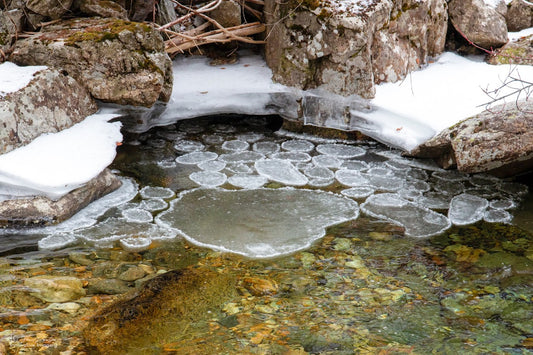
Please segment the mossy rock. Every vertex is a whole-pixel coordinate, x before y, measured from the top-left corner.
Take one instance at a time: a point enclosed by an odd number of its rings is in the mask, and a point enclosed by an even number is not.
[[[173,342],[184,335],[184,330],[191,330],[221,310],[223,304],[236,296],[236,279],[230,275],[218,272],[211,268],[194,266],[180,270],[170,271],[146,282],[141,289],[128,297],[101,310],[90,319],[82,332],[89,352],[113,354],[136,353],[156,353],[165,344]]]

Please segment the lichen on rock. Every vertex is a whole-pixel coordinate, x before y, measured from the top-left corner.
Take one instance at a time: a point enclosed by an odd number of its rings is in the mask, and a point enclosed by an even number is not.
[[[63,70],[85,85],[93,97],[106,102],[144,106],[152,106],[157,100],[168,101],[172,90],[172,73],[171,62],[164,50],[163,41],[159,33],[147,24],[114,19],[91,18],[63,20],[26,39],[18,41],[10,58],[15,63],[23,65],[46,65]]]
[[[374,84],[381,82],[393,82],[402,79],[410,71],[427,62],[428,57],[439,55],[443,50],[447,24],[446,2],[439,0],[409,1],[394,2],[389,0],[360,1],[347,4],[337,0],[291,1],[282,4],[272,1],[266,1],[265,10],[269,27],[266,48],[266,59],[274,74],[274,79],[287,85],[308,89],[321,87],[331,92],[345,96],[357,94],[369,99],[374,96]]]

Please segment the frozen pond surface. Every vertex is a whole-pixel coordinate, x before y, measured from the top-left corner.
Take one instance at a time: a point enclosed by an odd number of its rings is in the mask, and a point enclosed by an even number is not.
[[[515,210],[528,191],[527,186],[481,174],[469,175],[440,169],[433,162],[404,158],[399,152],[377,144],[326,139],[272,130],[270,119],[262,117],[221,119],[209,118],[185,121],[127,137],[114,166],[125,175],[137,178],[137,183],[125,178],[123,187],[115,193],[95,203],[65,223],[52,227],[22,231],[4,230],[1,234],[33,236],[43,249],[55,249],[78,243],[86,243],[104,247],[118,241],[125,249],[138,250],[149,247],[150,241],[183,236],[198,245],[260,258],[285,254],[306,248],[324,235],[326,227],[357,218],[360,204],[362,214],[402,227],[407,237],[428,237],[442,233],[452,225],[468,225],[480,221],[510,223]]]

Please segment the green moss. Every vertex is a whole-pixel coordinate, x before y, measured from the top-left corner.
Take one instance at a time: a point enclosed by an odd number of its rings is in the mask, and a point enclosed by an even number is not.
[[[495,56],[494,61],[498,64],[515,64],[519,61],[527,61],[527,49],[520,47],[508,47],[503,49]]]
[[[151,27],[148,25],[140,23],[121,20],[114,20],[99,25],[86,27],[68,36],[65,41],[65,45],[74,45],[78,42],[88,41],[97,42],[102,42],[108,40],[113,40],[117,38],[120,33],[124,31],[135,32],[142,31],[147,32],[151,31]]]

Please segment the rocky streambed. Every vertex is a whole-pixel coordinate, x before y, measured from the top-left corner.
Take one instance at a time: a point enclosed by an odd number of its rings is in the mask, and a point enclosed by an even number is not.
[[[5,353],[76,353],[283,354],[426,353],[435,352],[524,353],[533,347],[531,316],[533,312],[533,245],[531,231],[531,198],[524,184],[477,175],[446,173],[422,160],[408,159],[378,145],[274,133],[278,127],[272,118],[214,118],[155,128],[146,133],[128,135],[112,167],[125,178],[122,192],[107,200],[107,205],[74,217],[69,225],[52,229],[27,230],[24,235],[14,230],[3,234],[0,270],[1,344]],[[252,199],[236,199],[234,214],[249,217],[232,219],[220,206],[203,215],[193,208],[207,199],[228,201],[224,194],[255,191],[305,191],[307,204],[299,208],[300,194],[287,194],[265,213],[253,214]],[[333,196],[351,209],[352,216],[320,224],[315,219],[326,214],[323,196]],[[252,159],[253,153],[264,154],[260,161],[302,159],[288,175],[277,176]],[[289,225],[272,240],[266,238],[250,249],[243,246],[265,229]],[[473,196],[475,209],[455,217],[447,212],[452,202],[464,207],[464,196]],[[415,234],[446,220],[453,221],[430,233]],[[280,222],[283,216],[306,221],[303,225]],[[170,215],[178,227],[160,223]],[[306,232],[305,227],[317,222],[319,227]],[[193,195],[201,184],[205,193]],[[497,224],[490,216],[502,218]],[[478,212],[476,219],[465,220]],[[314,206],[309,202],[320,196]]]

